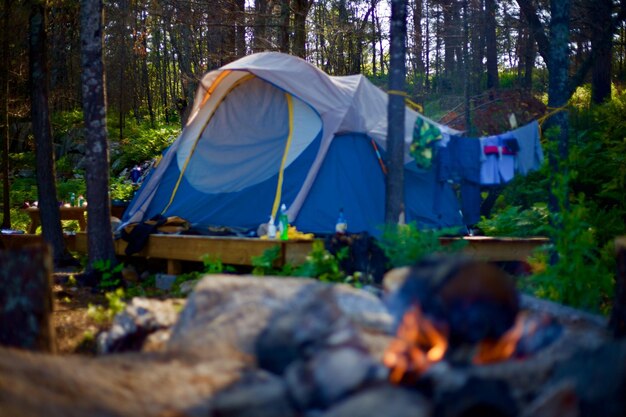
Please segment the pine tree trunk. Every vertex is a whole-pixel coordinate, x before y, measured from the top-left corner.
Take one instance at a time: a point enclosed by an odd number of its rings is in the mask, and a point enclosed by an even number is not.
[[[30,26],[30,66],[31,88],[31,113],[33,128],[36,144],[36,156],[38,197],[43,236],[44,240],[53,246],[53,257],[55,264],[59,264],[71,257],[66,249],[62,232],[55,180],[54,154],[48,103],[46,25],[45,9],[41,2],[35,1],[31,3]]]
[[[0,114],[2,118],[0,122],[2,126],[0,130],[2,137],[2,158],[3,198],[2,202],[3,206],[3,220],[0,227],[4,229],[11,229],[10,196],[9,167],[10,138],[9,127],[9,66],[5,64],[0,67],[0,84],[2,104],[2,110]],[[4,0],[3,32],[2,37],[2,62],[6,63],[10,62],[9,55],[9,32],[10,0]]]
[[[235,17],[236,25],[236,57],[242,57],[246,55],[246,36],[245,29],[246,31],[245,18],[245,0],[236,0],[236,13]]]
[[[280,16],[279,21],[279,48],[280,52],[289,53],[289,45],[290,13],[290,9],[289,0],[281,0]]]
[[[51,320],[53,306],[52,283],[52,268],[48,246],[44,244],[16,250],[0,251],[0,311],[0,345],[23,349],[28,349],[53,353],[55,349],[55,335]]]
[[[607,32],[613,32],[613,25],[609,24],[598,24],[598,22],[610,22],[612,19],[612,0],[600,0],[592,2],[591,11],[592,22],[595,22],[591,42],[594,58],[592,68],[592,101],[598,105],[611,98],[612,64],[612,46],[613,40],[611,35],[607,36]]]
[[[110,260],[112,264],[116,263],[110,220],[109,175],[109,162],[106,119],[106,101],[104,84],[103,41],[102,35],[103,29],[103,0],[81,0],[81,54],[83,97],[83,106],[86,142],[86,157],[87,161],[86,178],[88,209],[88,256],[89,260],[88,271],[92,267],[94,262],[100,260]]]
[[[391,0],[391,26],[389,90],[390,90],[388,109],[387,165],[388,169],[388,174],[386,178],[386,189],[385,222],[389,224],[397,224],[403,208],[404,196],[404,142],[405,130],[404,126],[405,114],[404,96],[398,93],[404,92],[406,70],[405,65],[406,21],[407,7],[406,0]]]
[[[487,88],[498,88],[499,86],[497,45],[496,32],[496,22],[497,4],[495,0],[485,0],[485,31],[486,47],[487,69]]]
[[[266,49],[267,41],[267,26],[268,0],[255,0],[255,13],[253,33],[253,52],[260,52]]]

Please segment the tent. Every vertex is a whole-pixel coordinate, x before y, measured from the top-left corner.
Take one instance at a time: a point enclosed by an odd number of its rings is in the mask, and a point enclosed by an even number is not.
[[[206,74],[200,81],[189,121],[178,138],[164,154],[158,166],[144,182],[125,213],[123,224],[144,221],[156,215],[179,216],[187,220],[198,230],[212,226],[226,226],[234,229],[255,230],[284,203],[291,223],[303,232],[333,233],[339,210],[343,209],[348,222],[348,231],[379,234],[384,218],[385,191],[384,152],[386,148],[388,95],[361,75],[337,77],[328,75],[303,59],[279,53],[265,52],[248,56]],[[405,218],[424,227],[448,227],[462,224],[457,199],[449,185],[437,183],[433,172],[418,169],[407,155],[405,162]],[[407,151],[416,118],[424,116],[407,107],[405,122]],[[459,132],[429,120],[447,134]]]

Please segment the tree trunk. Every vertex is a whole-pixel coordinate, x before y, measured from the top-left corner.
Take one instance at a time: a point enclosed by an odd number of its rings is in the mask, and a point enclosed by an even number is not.
[[[532,89],[532,79],[535,61],[536,51],[534,38],[531,32],[529,30],[525,39],[524,51],[524,63],[525,67],[524,74],[523,85],[522,83],[523,88],[530,92]]]
[[[268,2],[267,0],[255,0],[255,11],[253,35],[253,52],[260,52],[265,50],[268,44],[267,39],[267,24]]]
[[[611,98],[612,58],[612,48],[613,38],[608,32],[612,34],[613,30],[612,25],[606,23],[612,21],[612,0],[601,0],[594,1],[590,8],[591,22],[593,28],[591,42],[592,49],[595,56],[592,66],[592,101],[598,105]]]
[[[176,25],[176,34],[172,38],[173,46],[177,53],[180,70],[183,94],[183,97],[179,98],[178,106],[180,114],[182,127],[184,128],[186,124],[190,114],[195,93],[196,85],[194,75],[192,70],[191,51],[192,34],[188,24],[190,20],[191,12],[189,3],[184,3],[179,10],[179,14]]]
[[[289,38],[290,16],[290,9],[289,0],[282,0],[281,2],[279,24],[279,48],[280,52],[289,53]]]
[[[0,122],[2,126],[0,130],[2,137],[2,155],[3,201],[3,220],[0,227],[4,229],[11,229],[10,199],[9,164],[10,141],[9,122],[9,64],[10,60],[9,55],[9,28],[10,0],[4,0],[3,32],[2,41],[2,62],[6,63],[0,67],[0,85],[2,101],[2,110],[0,114],[2,118]]]
[[[38,197],[43,236],[44,240],[52,245],[54,263],[59,265],[71,257],[66,249],[62,232],[55,180],[54,154],[48,101],[47,66],[46,23],[45,8],[39,1],[33,1],[31,5],[30,24],[30,69],[31,91],[31,115],[36,145],[36,156]]]
[[[499,86],[498,63],[496,29],[496,21],[497,5],[495,0],[485,0],[485,31],[486,47],[487,69],[487,88],[498,88]]]
[[[155,116],[153,106],[152,93],[150,85],[150,78],[148,68],[148,49],[147,42],[148,32],[146,24],[147,15],[142,10],[143,24],[143,28],[142,45],[143,49],[142,64],[142,72],[144,87],[146,94],[147,103],[151,127],[154,128],[155,126]]]
[[[373,9],[372,18],[372,74],[375,78],[377,74],[377,65],[376,50],[377,28],[376,21],[377,23],[376,12],[376,4],[378,0],[371,0],[371,5]]]
[[[90,272],[95,261],[102,260],[110,260],[112,265],[116,263],[110,219],[109,178],[109,161],[106,122],[106,99],[104,85],[103,40],[103,0],[81,0],[81,53],[84,121],[85,125],[87,167],[86,172],[87,199],[89,203],[88,208],[88,252],[89,264],[87,268]]]
[[[397,224],[403,210],[404,194],[404,142],[405,130],[404,126],[405,114],[405,107],[404,96],[400,94],[404,91],[405,81],[405,61],[406,21],[407,7],[406,0],[391,0],[390,63],[388,117],[387,158],[388,173],[386,180],[385,223],[390,224]]]
[[[0,251],[0,308],[0,345],[23,349],[28,349],[53,353],[55,349],[55,335],[51,319],[53,307],[52,282],[52,269],[49,250],[46,244],[16,250]]]
[[[465,129],[470,136],[474,134],[474,130],[472,125],[470,96],[471,90],[471,85],[470,81],[471,77],[470,73],[469,46],[469,18],[468,14],[469,10],[468,4],[468,0],[463,0],[462,4],[463,14],[463,43],[462,47],[463,53],[464,99],[465,105]]]
[[[235,56],[239,58],[246,55],[246,36],[245,32],[246,28],[245,21],[245,0],[235,0],[235,11],[236,33],[236,49]]]
[[[545,32],[542,24],[538,16],[535,8],[531,0],[516,0],[522,13],[525,17],[533,37],[536,41],[539,53],[546,63],[549,61],[550,51],[550,42]]]
[[[570,0],[551,0],[550,41],[550,59],[548,63],[549,80],[548,93],[548,106],[557,109],[566,105],[569,98],[568,88],[569,80],[568,76],[569,62],[569,32]],[[556,113],[548,119],[548,127],[557,127],[559,131],[557,135],[550,139],[558,141],[557,147],[558,153],[550,153],[550,165],[554,174],[562,175],[566,179],[568,174],[564,172],[565,166],[559,163],[566,160],[568,155],[568,145],[569,123],[567,110],[563,110]],[[558,198],[553,192],[550,199],[550,207],[553,212],[557,212],[559,208]]]
[[[415,0],[413,11],[413,18],[414,34],[413,38],[414,58],[414,78],[415,82],[414,91],[417,96],[419,101],[423,101],[425,72],[424,57],[424,50],[423,33],[421,24],[423,5],[423,0]]]
[[[306,57],[306,19],[312,4],[312,0],[293,0],[294,22],[294,32],[293,51],[294,55],[304,58]]]

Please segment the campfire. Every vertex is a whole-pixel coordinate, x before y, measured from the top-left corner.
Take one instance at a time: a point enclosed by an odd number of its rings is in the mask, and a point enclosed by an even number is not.
[[[412,385],[436,363],[446,361],[462,366],[491,364],[509,360],[520,360],[548,345],[557,338],[561,330],[560,326],[548,317],[532,317],[525,312],[519,310],[518,297],[512,278],[494,266],[466,258],[455,258],[436,256],[427,259],[409,270],[403,282],[390,298],[391,308],[397,312],[397,324],[396,336],[389,345],[383,357],[383,364],[389,368],[389,379],[393,384]]]

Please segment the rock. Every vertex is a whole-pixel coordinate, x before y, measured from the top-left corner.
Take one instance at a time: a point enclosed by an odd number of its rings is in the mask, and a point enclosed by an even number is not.
[[[323,414],[322,417],[341,417],[374,416],[413,417],[428,417],[432,416],[432,405],[418,392],[405,389],[387,384],[383,384],[360,392],[333,407]]]
[[[325,409],[340,400],[355,392],[367,384],[385,379],[386,372],[376,372],[379,365],[367,352],[349,347],[341,347],[334,349],[325,349],[316,354],[311,360],[305,361],[299,360],[291,364],[284,373],[290,393],[301,410],[312,409]]]
[[[164,274],[156,274],[155,279],[155,285],[157,289],[164,291],[169,291],[173,286],[175,282],[177,277],[176,275]]]
[[[141,350],[149,335],[160,330],[172,328],[178,317],[178,312],[183,301],[173,299],[161,301],[160,300],[134,297],[122,312],[116,315],[110,329],[98,335],[97,341],[98,352],[102,354],[107,353]],[[156,339],[152,339],[149,350],[154,350]]]
[[[520,417],[551,417],[555,416],[564,417],[579,417],[580,413],[579,408],[579,402],[574,388],[571,384],[566,382],[558,385],[546,390],[525,409]]]
[[[299,292],[306,291],[320,284],[311,279],[289,278],[252,277],[229,275],[212,275],[204,278],[197,284],[192,294],[188,297],[185,307],[172,331],[172,335],[167,347],[169,351],[189,352],[206,357],[214,357],[222,355],[242,354],[253,355],[256,338],[267,325],[269,319],[277,309]]]
[[[185,281],[181,283],[179,287],[179,291],[182,296],[187,296],[192,293],[195,288],[196,284],[200,281],[196,279],[192,279],[194,280]]]
[[[580,351],[567,360],[557,364],[553,374],[552,382],[556,385],[570,382],[574,387],[576,395],[580,404],[580,416],[585,417],[599,416],[608,417],[626,416],[626,354],[626,340],[621,340],[608,343],[595,350],[585,351]]]
[[[391,317],[380,300],[368,292],[352,288],[346,285],[330,285],[306,278],[265,277],[226,275],[212,275],[203,278],[196,285],[186,304],[174,329],[168,346],[169,350],[194,351],[198,354],[213,355],[212,351],[222,350],[231,351],[235,349],[248,354],[254,354],[256,339],[267,326],[270,319],[278,311],[289,312],[301,303],[317,288],[332,288],[331,295],[335,300],[333,318],[344,317],[355,324],[357,331],[368,335],[367,339],[375,341],[376,356],[380,351],[378,335],[387,335],[391,322]]]
[[[211,409],[211,398],[240,379],[243,370],[249,367],[249,363],[227,358],[211,361],[203,361],[193,356],[182,357],[165,353],[151,354],[129,353],[92,358],[77,355],[65,356],[54,356],[0,348],[0,417],[85,417],[159,417],[170,416],[207,417]]]
[[[216,417],[296,417],[296,413],[289,399],[284,381],[269,373],[262,371],[248,371],[236,383],[215,395],[212,402],[212,411],[211,416]]]

